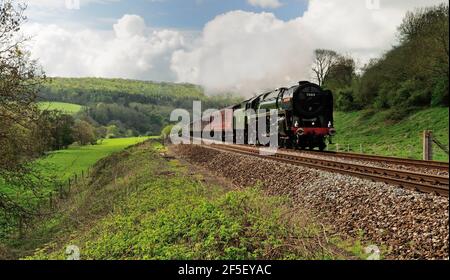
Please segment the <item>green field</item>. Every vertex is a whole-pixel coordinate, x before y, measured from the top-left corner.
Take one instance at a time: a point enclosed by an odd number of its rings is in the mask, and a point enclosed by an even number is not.
[[[137,138],[108,139],[97,145],[91,146],[81,146],[73,145],[68,149],[54,152],[44,158],[32,163],[39,171],[41,177],[46,179],[41,182],[38,190],[32,191],[29,186],[17,185],[14,186],[6,183],[0,177],[0,194],[5,194],[14,202],[28,209],[34,209],[40,204],[48,200],[50,193],[57,191],[58,182],[66,182],[70,177],[84,173],[99,160],[128,147],[144,141],[149,137],[135,137]],[[11,232],[15,230],[15,226],[7,223],[0,215],[0,240]]]
[[[415,113],[399,121],[388,120],[392,115],[392,111],[384,111],[380,112],[370,111],[360,111],[347,113],[339,112],[335,113],[335,125],[338,132],[337,136],[333,138],[334,145],[329,146],[329,150],[336,150],[336,144],[339,144],[339,151],[361,152],[367,153],[408,158],[422,159],[422,134],[424,130],[432,130],[436,138],[441,142],[448,146],[449,140],[449,108],[433,108],[415,112]],[[448,156],[434,144],[434,160],[448,161]]]
[[[38,104],[40,109],[45,110],[57,110],[67,114],[75,114],[82,110],[83,106],[77,104],[58,102],[41,102]]]
[[[85,171],[99,160],[110,155],[112,153],[120,151],[129,146],[131,146],[144,141],[148,139],[148,137],[135,137],[133,138],[106,139],[101,142],[101,144],[92,146],[84,146],[72,145],[69,149],[57,151],[52,153],[47,157],[39,161],[41,165],[48,168],[47,172],[58,177],[58,179],[64,180],[76,174],[81,174],[81,172]]]

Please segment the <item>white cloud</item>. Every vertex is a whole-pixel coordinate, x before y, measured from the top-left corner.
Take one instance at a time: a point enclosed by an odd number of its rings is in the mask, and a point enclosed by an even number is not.
[[[120,38],[126,39],[130,37],[137,36],[144,36],[146,29],[146,25],[144,20],[142,17],[135,15],[124,15],[117,23],[113,25],[113,28],[117,37]]]
[[[282,5],[279,0],[247,0],[248,3],[253,6],[264,8],[277,8],[281,6]]]
[[[210,93],[233,90],[249,95],[258,91],[291,84],[303,79],[311,79],[310,69],[314,48],[328,48],[352,55],[364,62],[371,57],[379,56],[395,43],[396,28],[401,22],[406,11],[443,2],[442,0],[380,0],[380,9],[368,9],[367,3],[376,3],[376,1],[356,0],[311,0],[307,11],[301,16],[289,21],[280,20],[273,13],[253,13],[241,11],[234,11],[221,15],[210,21],[191,43],[190,35],[180,31],[151,29],[139,15],[125,15],[112,25],[112,31],[103,31],[85,28],[72,28],[42,24],[28,24],[25,29],[28,34],[33,34],[32,55],[39,59],[47,73],[52,76],[93,76],[188,82],[203,85]],[[54,5],[56,0],[42,0]],[[91,1],[119,1],[117,0],[87,0]]]
[[[250,93],[259,90],[289,83],[298,78],[306,78],[305,69],[309,69],[313,47],[310,43],[310,34],[299,29],[296,22],[283,22],[270,13],[263,13],[259,14],[240,11],[234,11],[218,17],[211,22],[207,24],[203,32],[202,38],[196,47],[191,51],[180,50],[174,54],[172,68],[178,75],[179,80],[201,84],[210,92],[232,90]]]
[[[38,58],[49,76],[83,76],[116,77],[150,80],[174,80],[174,74],[169,70],[170,59],[173,51],[184,46],[183,36],[180,32],[169,30],[152,30],[146,26],[144,21],[141,17],[133,15],[124,15],[114,26],[114,32],[102,32],[88,29],[80,30],[70,30],[53,25],[30,24],[24,27],[27,34],[35,34],[30,46],[33,57]]]
[[[382,1],[378,10],[366,4],[373,2],[362,0],[312,0],[304,15],[290,21],[280,21],[272,13],[252,13],[240,11],[233,11],[217,17],[206,25],[195,47],[189,50],[177,50],[172,57],[172,70],[177,73],[179,81],[195,83],[205,86],[210,93],[231,90],[237,90],[247,95],[264,89],[268,89],[311,78],[310,68],[314,48],[328,48],[352,55],[362,62],[367,62],[369,58],[381,55],[395,43],[396,30],[406,12],[420,6],[428,6],[442,2],[442,0],[404,1],[400,0]]]

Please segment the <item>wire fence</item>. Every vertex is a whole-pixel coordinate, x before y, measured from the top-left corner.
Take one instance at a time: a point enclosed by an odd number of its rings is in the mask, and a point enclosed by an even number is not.
[[[74,191],[76,186],[80,184],[85,182],[88,177],[92,174],[93,168],[89,167],[87,170],[83,170],[79,173],[73,175],[64,181],[56,182],[53,190],[51,191],[43,198],[37,203],[39,203],[38,207],[41,213],[45,212],[45,210],[51,209],[51,211],[56,209],[61,201],[68,198]]]

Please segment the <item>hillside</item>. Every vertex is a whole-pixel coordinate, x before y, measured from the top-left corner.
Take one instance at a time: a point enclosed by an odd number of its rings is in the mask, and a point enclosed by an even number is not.
[[[436,108],[417,110],[397,120],[391,120],[394,118],[392,110],[381,111],[369,110],[350,112],[335,112],[335,125],[338,131],[337,135],[333,140],[334,144],[339,144],[339,150],[344,151],[361,152],[361,147],[364,153],[368,153],[409,158],[422,159],[422,134],[424,130],[432,130],[437,139],[448,146],[449,140],[449,108],[441,107]],[[435,158],[437,160],[448,161],[448,155],[434,145]],[[330,145],[330,150],[336,150],[336,145]]]
[[[119,136],[158,135],[163,127],[168,124],[170,115],[173,110],[179,108],[192,110],[193,101],[202,101],[204,108],[221,108],[239,102],[240,98],[231,95],[213,96],[206,96],[199,86],[188,84],[160,83],[141,81],[117,79],[87,78],[53,78],[41,87],[39,93],[39,100],[45,102],[60,102],[76,104],[85,106],[87,117],[101,126],[109,127],[113,126]]]

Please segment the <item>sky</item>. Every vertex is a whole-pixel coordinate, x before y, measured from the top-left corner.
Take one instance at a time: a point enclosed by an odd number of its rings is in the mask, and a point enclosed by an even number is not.
[[[175,82],[187,82],[201,85],[211,94],[233,90],[249,96],[258,91],[292,84],[300,80],[310,80],[314,48],[328,48],[354,57],[360,66],[381,55],[395,44],[397,28],[406,12],[447,1],[436,0],[189,0],[27,0],[28,6],[27,12],[28,20],[22,31],[32,38],[28,45],[33,57],[39,60],[48,76],[79,77],[92,76]]]

